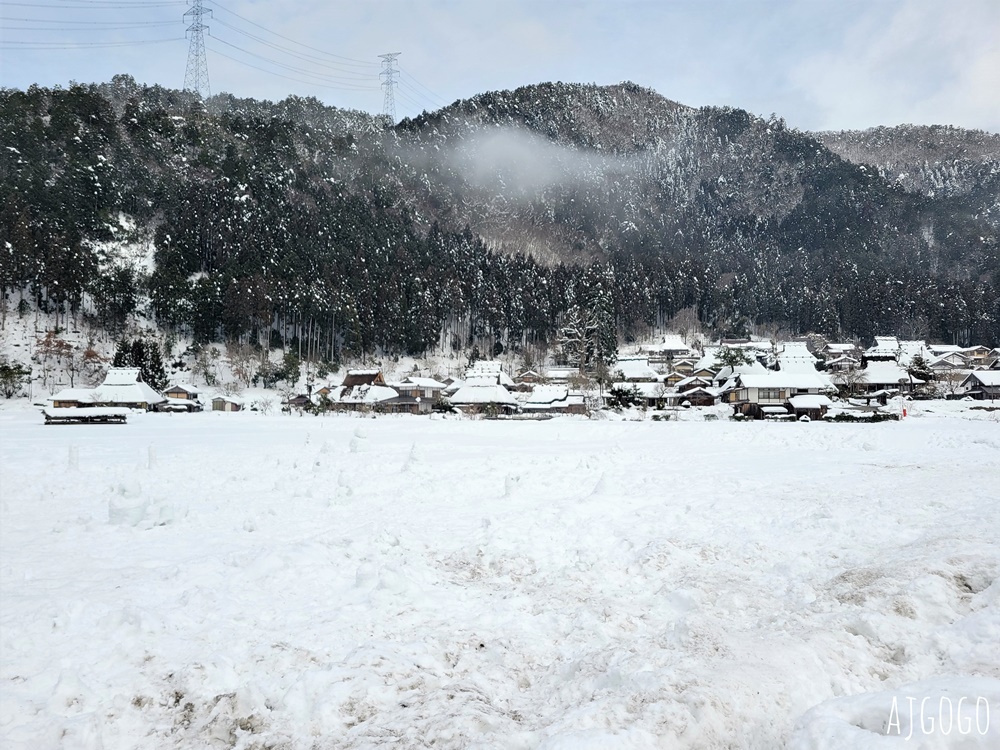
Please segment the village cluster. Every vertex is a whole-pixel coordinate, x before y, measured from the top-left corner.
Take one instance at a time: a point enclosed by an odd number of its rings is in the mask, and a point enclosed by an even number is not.
[[[507,373],[498,360],[479,360],[470,364],[463,378],[410,375],[397,382],[387,382],[380,368],[349,369],[340,383],[327,384],[285,400],[283,410],[427,414],[436,411],[458,411],[471,415],[540,417],[558,414],[585,414],[602,408],[632,406],[656,410],[729,405],[735,418],[812,420],[853,412],[860,417],[871,416],[892,397],[994,399],[1000,398],[1000,348],[936,345],[881,336],[866,350],[852,344],[828,343],[818,349],[801,340],[776,345],[769,341],[726,340],[698,351],[688,346],[679,336],[665,336],[660,343],[639,345],[620,355],[605,383],[583,376],[576,367],[551,367]],[[128,409],[182,412],[210,410],[228,412],[259,407],[259,402],[221,393],[209,394],[190,383],[175,383],[160,394],[142,381],[137,368],[112,368],[98,388],[67,388],[46,399],[45,412],[47,423],[124,421]]]

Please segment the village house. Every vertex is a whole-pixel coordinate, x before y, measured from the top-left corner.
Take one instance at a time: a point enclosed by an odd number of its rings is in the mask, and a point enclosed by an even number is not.
[[[517,386],[518,390],[524,391],[531,390],[537,384],[544,382],[544,377],[538,372],[534,370],[528,369],[520,372],[514,379]]]
[[[203,410],[203,405],[198,398],[199,393],[193,386],[186,384],[174,384],[162,393],[165,400],[153,407],[155,411],[168,412],[199,412]]]
[[[664,383],[669,387],[674,388],[688,376],[678,372],[674,371],[667,374],[664,378]]]
[[[507,388],[498,382],[497,376],[468,377],[462,386],[448,398],[449,404],[464,411],[474,413],[516,413],[519,409],[519,404]]]
[[[995,400],[1000,398],[1000,370],[977,370],[970,373],[960,385],[965,395],[981,400]]]
[[[195,387],[190,384],[173,384],[162,393],[167,399],[188,400],[197,400],[199,396],[199,392]]]
[[[826,361],[826,369],[830,372],[844,372],[860,368],[860,360],[848,355],[840,356]]]
[[[956,350],[939,356],[933,359],[929,362],[929,367],[936,377],[940,377],[949,373],[971,369],[967,358],[962,352]]]
[[[656,370],[667,370],[676,369],[675,362],[682,360],[688,360],[692,362],[697,358],[697,354],[685,343],[679,335],[666,335],[660,343],[641,345],[638,353],[648,356],[648,364]]]
[[[511,390],[516,388],[516,383],[507,373],[503,371],[501,363],[495,360],[477,360],[468,367],[465,374],[466,381],[473,379],[492,379],[497,383],[507,389]]]
[[[402,396],[425,399],[432,402],[440,398],[447,385],[432,378],[410,376],[398,383],[392,384],[392,387]]]
[[[700,377],[696,376],[691,376],[681,380],[676,383],[675,387],[678,393],[681,393],[699,388],[710,388],[713,384],[711,378]]]
[[[897,362],[900,351],[900,345],[898,339],[893,336],[876,336],[874,345],[865,350],[862,356],[862,360],[863,366],[869,362]]]
[[[961,351],[968,361],[969,367],[973,369],[989,367],[993,361],[991,357],[993,350],[981,345],[977,345],[962,349]]]
[[[926,381],[914,377],[894,361],[869,361],[861,371],[861,380],[856,384],[860,393],[870,395],[880,391],[890,393],[897,392],[903,394],[911,393],[918,386],[924,385]]]
[[[61,390],[50,398],[53,408],[68,408],[89,407],[94,405],[92,398],[95,389],[89,388],[67,388]]]
[[[794,412],[790,399],[795,396],[810,395],[816,396],[825,395],[831,391],[832,387],[827,379],[822,378],[818,372],[809,373],[768,372],[737,373],[726,385],[720,398],[733,407],[735,413],[754,418],[762,418],[769,415],[789,414]],[[803,409],[810,408],[805,405],[814,402],[799,402]]]
[[[618,360],[613,367],[614,372],[621,374],[621,379],[627,382],[637,383],[638,382],[663,382],[663,376],[651,367],[646,357],[626,357]]]
[[[363,411],[375,409],[399,397],[399,392],[386,384],[381,369],[352,369],[347,371],[344,381],[341,385],[331,389],[327,396],[329,409],[341,411]]]
[[[807,394],[792,396],[788,399],[788,403],[793,413],[798,420],[806,417],[810,420],[817,420],[822,418],[833,404],[831,400],[828,396],[821,394]]]
[[[167,400],[141,380],[139,368],[110,368],[102,384],[92,389],[64,389],[50,398],[55,408],[80,407],[116,407],[149,410]]]
[[[521,404],[522,412],[529,414],[585,414],[587,410],[583,394],[572,392],[567,386],[559,385],[537,385]]]
[[[672,401],[676,401],[681,406],[712,406],[716,404],[719,398],[717,389],[709,387],[697,386],[678,393]]]
[[[312,409],[315,405],[313,398],[306,394],[298,394],[283,402],[283,406],[290,408],[303,409]],[[316,398],[320,398],[319,393]]]
[[[444,391],[447,387],[445,383],[429,378],[414,376],[410,376],[400,382],[391,384],[391,388],[399,395],[379,402],[377,407],[379,411],[390,413],[428,414],[433,410],[435,403],[440,402]]]
[[[571,379],[579,376],[579,368],[566,366],[554,366],[545,368],[544,373],[544,378],[546,382],[553,383],[566,383]]]
[[[860,353],[857,346],[852,343],[826,343],[820,353],[828,364],[832,361],[844,357],[848,357],[860,362]]]

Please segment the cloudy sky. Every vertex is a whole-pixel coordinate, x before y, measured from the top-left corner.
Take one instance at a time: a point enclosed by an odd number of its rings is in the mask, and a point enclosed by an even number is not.
[[[905,123],[946,124],[1000,131],[1000,0],[295,0],[201,0],[212,11],[206,43],[211,91],[276,100],[291,94],[317,97],[328,104],[378,113],[383,109],[379,54],[398,51],[397,117],[434,109],[481,92],[547,81],[607,84],[630,80],[690,106],[730,105],[764,116],[776,113],[794,127],[809,130],[858,128]],[[117,73],[128,73],[141,82],[182,88],[189,45],[184,14],[192,0],[0,0],[0,86],[15,88],[108,80]]]

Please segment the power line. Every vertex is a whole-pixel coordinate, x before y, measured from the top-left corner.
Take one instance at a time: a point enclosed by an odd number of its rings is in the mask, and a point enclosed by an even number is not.
[[[61,19],[24,18],[14,17],[0,17],[0,21],[9,21],[53,24],[60,23],[77,25],[98,26],[102,26],[114,22],[102,21],[81,21]],[[127,22],[131,26],[151,26],[177,24],[177,20],[171,21],[143,21]]]
[[[54,31],[77,32],[96,32],[105,31],[128,30],[147,28],[150,26],[156,26],[177,25],[176,21],[171,22],[165,22],[142,24],[108,25],[96,27],[81,28],[77,27],[41,27],[15,26],[9,27],[9,30],[16,31]]]
[[[315,73],[309,70],[286,64],[258,54],[227,41],[217,36],[211,36],[212,42],[219,42],[238,51],[289,71],[298,73],[315,78],[339,83],[342,79],[336,77],[323,74]],[[363,86],[352,79],[344,79],[347,85],[343,86],[344,90],[372,90],[375,86]]]
[[[176,6],[185,4],[183,0],[169,0],[165,1],[146,3],[109,3],[99,6],[95,5],[93,9],[98,10],[111,10],[145,8],[154,7]],[[81,10],[88,9],[84,6],[47,3],[29,3],[9,2],[3,1],[3,6],[37,8],[55,8],[65,10]]]
[[[125,42],[82,42],[76,43],[54,42],[12,41],[0,41],[0,48],[14,48],[22,50],[40,49],[38,50],[82,49],[140,46],[148,44],[158,44],[162,43],[184,41],[185,37],[172,38],[145,40]]]
[[[270,42],[256,35],[250,34],[233,25],[216,18],[217,22],[238,33],[271,48],[307,62],[312,62],[329,69],[345,75],[355,80],[371,80],[371,75],[341,68],[315,56],[297,52],[287,47]]]
[[[358,89],[330,86],[304,80],[272,71],[267,69],[239,59],[213,48],[213,54],[223,57],[244,66],[261,71],[273,76],[309,86],[317,88],[332,90],[363,90]],[[213,40],[218,41],[217,37],[209,37]],[[362,89],[366,91],[372,89]]]
[[[400,70],[400,74],[407,80],[418,86],[430,95],[432,103],[436,102],[440,106],[445,106],[448,102],[426,86],[406,71],[404,70]]]
[[[220,9],[244,21],[273,35],[297,45],[314,51],[330,57],[346,61],[346,64],[350,63],[360,67],[369,68],[378,67],[378,64],[354,59],[330,53],[322,49],[310,46],[274,31],[243,16],[227,8],[219,2],[215,1],[215,5]]]

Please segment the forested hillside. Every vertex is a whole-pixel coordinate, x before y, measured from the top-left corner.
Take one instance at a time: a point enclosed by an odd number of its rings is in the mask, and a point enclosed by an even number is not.
[[[110,330],[118,330],[142,307],[164,328],[205,340],[239,340],[274,346],[292,344],[313,359],[331,360],[378,351],[415,354],[439,345],[501,349],[554,342],[567,321],[582,320],[627,338],[675,318],[728,334],[767,329],[867,337],[878,331],[960,342],[1000,343],[1000,136],[950,129],[952,146],[939,154],[908,131],[813,136],[735,109],[690,109],[632,84],[603,87],[552,83],[484,94],[389,128],[378,118],[293,97],[276,104],[222,95],[203,102],[188,93],[140,85],[121,75],[107,85],[0,92],[0,287],[21,314],[36,307],[64,315],[90,315]],[[948,188],[928,189],[940,174]]]

